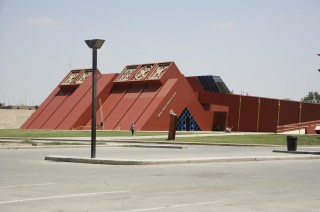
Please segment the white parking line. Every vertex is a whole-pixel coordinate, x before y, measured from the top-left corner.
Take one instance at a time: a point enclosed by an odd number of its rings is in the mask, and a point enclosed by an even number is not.
[[[0,204],[17,203],[33,201],[45,200],[50,199],[55,199],[68,198],[75,197],[90,196],[94,195],[109,194],[126,193],[130,192],[127,190],[123,190],[125,191],[114,191],[102,192],[90,193],[76,194],[68,195],[52,196],[36,198],[24,199],[16,200],[6,201],[0,202]]]
[[[138,209],[123,211],[121,212],[133,212],[148,211],[164,209],[168,209],[172,208],[181,207],[191,206],[202,205],[218,203],[224,202],[222,201],[212,201],[210,202],[201,202],[197,203],[183,204],[172,205],[159,207],[150,208]]]
[[[55,184],[57,183],[43,183],[39,184],[32,184],[18,185],[4,186],[0,186],[0,189],[5,188],[10,188],[21,187],[25,187],[38,186],[42,186]]]

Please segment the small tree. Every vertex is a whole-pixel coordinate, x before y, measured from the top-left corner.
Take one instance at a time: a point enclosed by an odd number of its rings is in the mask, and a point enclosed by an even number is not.
[[[318,92],[314,92],[310,91],[305,97],[300,100],[303,102],[316,103],[320,103],[320,94]]]

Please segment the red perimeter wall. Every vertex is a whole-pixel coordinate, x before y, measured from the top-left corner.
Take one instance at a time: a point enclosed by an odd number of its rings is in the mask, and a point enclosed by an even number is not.
[[[229,114],[228,119],[229,127],[233,127],[233,130],[238,131],[244,131],[275,132],[277,128],[277,125],[283,125],[311,121],[320,119],[320,104],[302,103],[296,101],[282,100],[264,98],[248,96],[243,96],[231,94],[212,93],[206,92],[200,92],[199,100],[204,103],[209,104],[216,104],[229,106]],[[301,117],[300,114],[300,104],[301,106]]]

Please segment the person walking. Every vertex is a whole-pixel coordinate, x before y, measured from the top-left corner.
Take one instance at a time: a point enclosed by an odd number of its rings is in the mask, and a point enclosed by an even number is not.
[[[132,136],[134,137],[135,135],[135,127],[134,123],[132,123],[130,128]]]

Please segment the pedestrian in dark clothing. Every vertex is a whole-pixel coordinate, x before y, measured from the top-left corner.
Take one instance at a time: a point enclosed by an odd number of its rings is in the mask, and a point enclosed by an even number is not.
[[[135,135],[135,127],[134,123],[132,123],[130,128],[132,136],[134,137]]]

